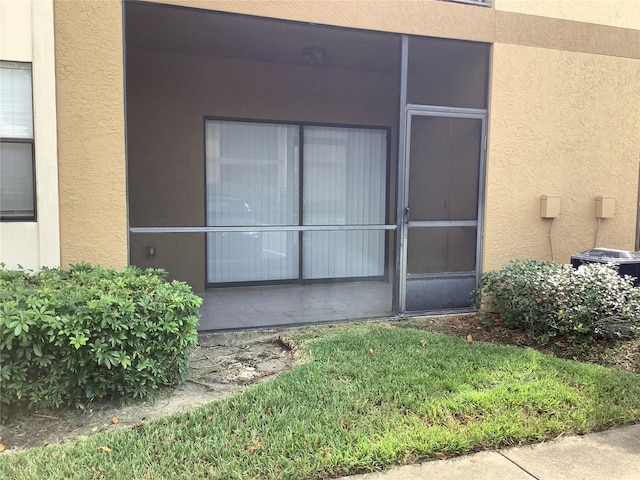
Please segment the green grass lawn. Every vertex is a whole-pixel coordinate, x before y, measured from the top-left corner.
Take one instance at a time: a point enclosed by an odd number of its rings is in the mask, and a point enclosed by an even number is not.
[[[640,421],[640,375],[558,359],[528,349],[487,344],[412,329],[376,324],[367,324],[326,328],[311,328],[295,338],[306,361],[270,382],[252,387],[243,393],[223,401],[215,402],[187,413],[164,418],[138,426],[56,446],[0,455],[0,478],[53,479],[151,479],[164,478],[293,479],[323,478],[380,469],[392,465],[553,438],[561,434],[584,433]]]

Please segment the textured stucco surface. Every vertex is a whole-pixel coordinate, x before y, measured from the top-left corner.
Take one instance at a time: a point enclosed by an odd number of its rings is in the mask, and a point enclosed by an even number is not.
[[[436,0],[408,1],[372,0],[329,0],[318,2],[303,0],[234,1],[222,0],[146,0],[151,3],[158,3],[298,21],[354,28],[486,42],[509,43],[640,58],[640,0],[496,0],[494,8]]]
[[[508,11],[518,13],[547,17],[633,29],[640,29],[640,2],[636,0],[492,0],[496,10]]]
[[[497,11],[495,23],[495,42],[548,48],[552,49],[574,51],[632,58],[640,58],[640,30],[635,30],[538,16],[507,12]],[[640,0],[637,7],[640,11]]]
[[[325,0],[321,1],[291,0],[246,0],[242,1],[224,0],[150,0],[154,3],[163,3],[181,6],[306,22],[355,28],[478,41],[491,42],[494,34],[494,11],[490,8],[433,0]]]
[[[552,236],[556,260],[567,261],[571,254],[593,246],[598,228],[598,245],[632,249],[634,244],[640,146],[640,66],[636,31],[612,21],[604,25],[570,22],[574,18],[565,15],[549,18],[499,11],[481,8],[438,2],[393,2],[335,2],[335,8],[318,8],[318,2],[275,1],[245,2],[167,0],[162,3],[318,23],[439,36],[441,27],[455,38],[498,40],[494,48],[490,113],[486,217],[484,245],[484,270],[493,269],[516,257],[551,258],[549,235],[550,221],[539,218],[540,194],[559,195],[562,200],[562,215],[553,222]],[[251,75],[240,62],[228,61],[228,66],[209,59],[210,71],[201,60],[146,54],[146,60],[129,64],[160,81],[138,83],[141,106],[146,95],[171,97],[170,90],[193,93],[212,87],[187,72],[196,70],[204,77],[237,69],[241,81],[219,78],[220,87],[213,90],[227,92],[247,87],[245,95],[210,96],[198,107],[203,114],[261,118],[306,119],[294,105],[276,115],[270,102],[283,97],[267,83],[254,91],[251,87],[251,77],[264,79],[266,71]],[[182,210],[194,225],[202,215],[200,207],[185,208],[180,205],[202,205],[200,185],[188,186],[201,166],[188,159],[184,169],[167,172],[168,162],[146,180],[163,177],[185,182],[183,201],[168,206],[168,199],[158,198],[143,210],[132,209],[133,225],[141,219],[167,221],[157,213]],[[187,136],[194,137],[198,125],[189,100],[179,96],[172,108],[178,115],[172,125],[192,124]],[[616,217],[598,222],[595,217],[595,196],[612,194],[616,199]],[[454,28],[449,22],[450,12],[460,12],[467,16],[484,15],[477,33],[461,32],[469,26],[464,21]],[[136,165],[139,191],[131,195],[150,198],[156,195],[144,183],[149,160],[142,160]],[[191,139],[185,158],[202,158],[200,137]],[[156,158],[152,145],[131,144],[132,151],[145,152],[149,159]],[[148,112],[156,122],[164,116],[159,110],[171,105],[154,106]],[[142,237],[131,246],[142,253],[144,243]],[[130,117],[131,125],[141,125],[146,119]],[[178,68],[182,78],[172,78],[171,70]],[[194,253],[203,250],[194,244]],[[398,79],[390,79],[391,89]],[[321,105],[317,115],[323,116]]]
[[[59,191],[60,205],[61,265],[83,261],[94,262],[118,268],[127,265],[126,195],[125,166],[122,17],[121,2],[117,0],[106,0],[98,2],[68,1],[55,1],[56,70],[58,117]]]
[[[554,221],[552,235],[557,260],[567,262],[571,254],[593,247],[596,234],[595,197],[599,195],[616,196],[616,213],[614,218],[601,220],[598,246],[632,249],[634,245],[640,145],[640,60],[511,45],[494,44],[490,113],[484,270],[495,269],[512,258],[550,259],[549,221],[539,218],[540,194],[561,195],[561,216]]]
[[[640,145],[639,60],[606,55],[636,56],[632,42],[609,42],[608,31],[576,25],[584,39],[575,43],[559,34],[548,35],[548,43],[537,31],[520,38],[514,25],[535,25],[536,19],[503,20],[524,13],[630,29],[637,29],[637,11],[627,9],[623,15],[584,8],[546,15],[532,7],[508,7],[506,0],[497,0],[496,9],[434,1],[356,1],[350,2],[165,0],[158,2],[214,10],[356,28],[483,41],[499,40],[494,49],[490,122],[484,267],[490,270],[516,256],[550,258],[548,222],[539,218],[539,195],[556,193],[562,197],[562,213],[552,227],[557,260],[566,261],[571,253],[593,246],[597,223],[594,215],[596,194],[616,196],[616,217],[601,222],[599,245],[632,249],[634,236]],[[122,73],[121,2],[113,0],[97,2],[68,1],[56,2],[56,46],[62,252],[62,264],[85,260],[121,266],[126,263],[126,207]],[[184,107],[177,105],[176,125],[182,125]],[[193,81],[183,71],[180,83],[166,83],[170,87]],[[596,45],[589,39],[593,32],[603,32]],[[617,32],[618,39],[633,38],[633,33]],[[596,48],[605,55],[578,53]],[[532,37],[536,46],[518,46],[511,43],[529,43]],[[567,43],[575,52],[557,50]],[[499,33],[496,18],[504,12]],[[192,115],[185,125],[195,125]],[[151,91],[159,87],[152,84],[145,86]]]

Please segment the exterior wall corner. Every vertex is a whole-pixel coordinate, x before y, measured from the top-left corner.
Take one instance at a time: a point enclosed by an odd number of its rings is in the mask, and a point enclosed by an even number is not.
[[[123,23],[122,13],[123,3],[119,0],[92,2],[72,0],[55,3],[55,37],[58,128],[61,265],[86,261],[120,269],[127,265],[127,226],[125,149]]]

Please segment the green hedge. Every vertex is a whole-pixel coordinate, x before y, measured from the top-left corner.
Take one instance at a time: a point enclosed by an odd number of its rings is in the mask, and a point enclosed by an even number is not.
[[[576,340],[586,340],[595,335],[607,337],[632,337],[640,334],[640,288],[634,288],[632,278],[628,276],[619,276],[616,266],[596,263],[583,265],[575,270],[571,265],[533,260],[515,260],[498,270],[483,274],[480,287],[481,301],[486,309],[498,312],[507,326],[513,328],[524,328],[533,333],[549,336],[564,335]]]
[[[159,386],[177,384],[183,381],[188,367],[188,356],[197,343],[197,328],[201,300],[186,283],[165,281],[165,271],[130,267],[121,272],[79,263],[68,270],[46,268],[38,273],[0,269],[0,405],[5,413],[21,406],[55,407],[64,403],[79,406],[96,398],[117,397],[142,398],[157,390]]]

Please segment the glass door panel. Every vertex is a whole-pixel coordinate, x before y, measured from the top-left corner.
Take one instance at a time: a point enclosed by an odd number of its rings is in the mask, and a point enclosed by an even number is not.
[[[297,226],[299,221],[299,127],[294,125],[252,123],[225,121],[206,121],[207,226],[228,227],[268,226],[272,225]],[[228,232],[213,232],[207,234],[207,283],[217,283],[297,279],[299,270],[299,240],[296,232],[265,232],[256,227],[256,231]]]
[[[309,279],[338,278],[382,277],[385,273],[385,231],[353,230],[345,230],[341,231],[314,231],[304,232],[303,239],[304,254],[303,259],[303,267],[304,277]]]
[[[408,157],[408,184],[405,226],[406,230],[405,311],[430,311],[468,308],[471,304],[471,292],[476,287],[478,271],[480,183],[482,159],[482,141],[484,134],[484,115],[464,116],[463,112],[450,113],[436,109],[431,113],[426,107],[424,111],[410,111],[407,126],[409,132]]]
[[[385,225],[387,168],[387,131],[379,129],[370,129],[315,126],[304,126],[303,189],[303,226],[336,226],[345,225],[345,229],[337,231],[303,231],[303,279],[382,277],[385,273],[385,232],[381,230],[349,230],[349,226],[366,225]]]

